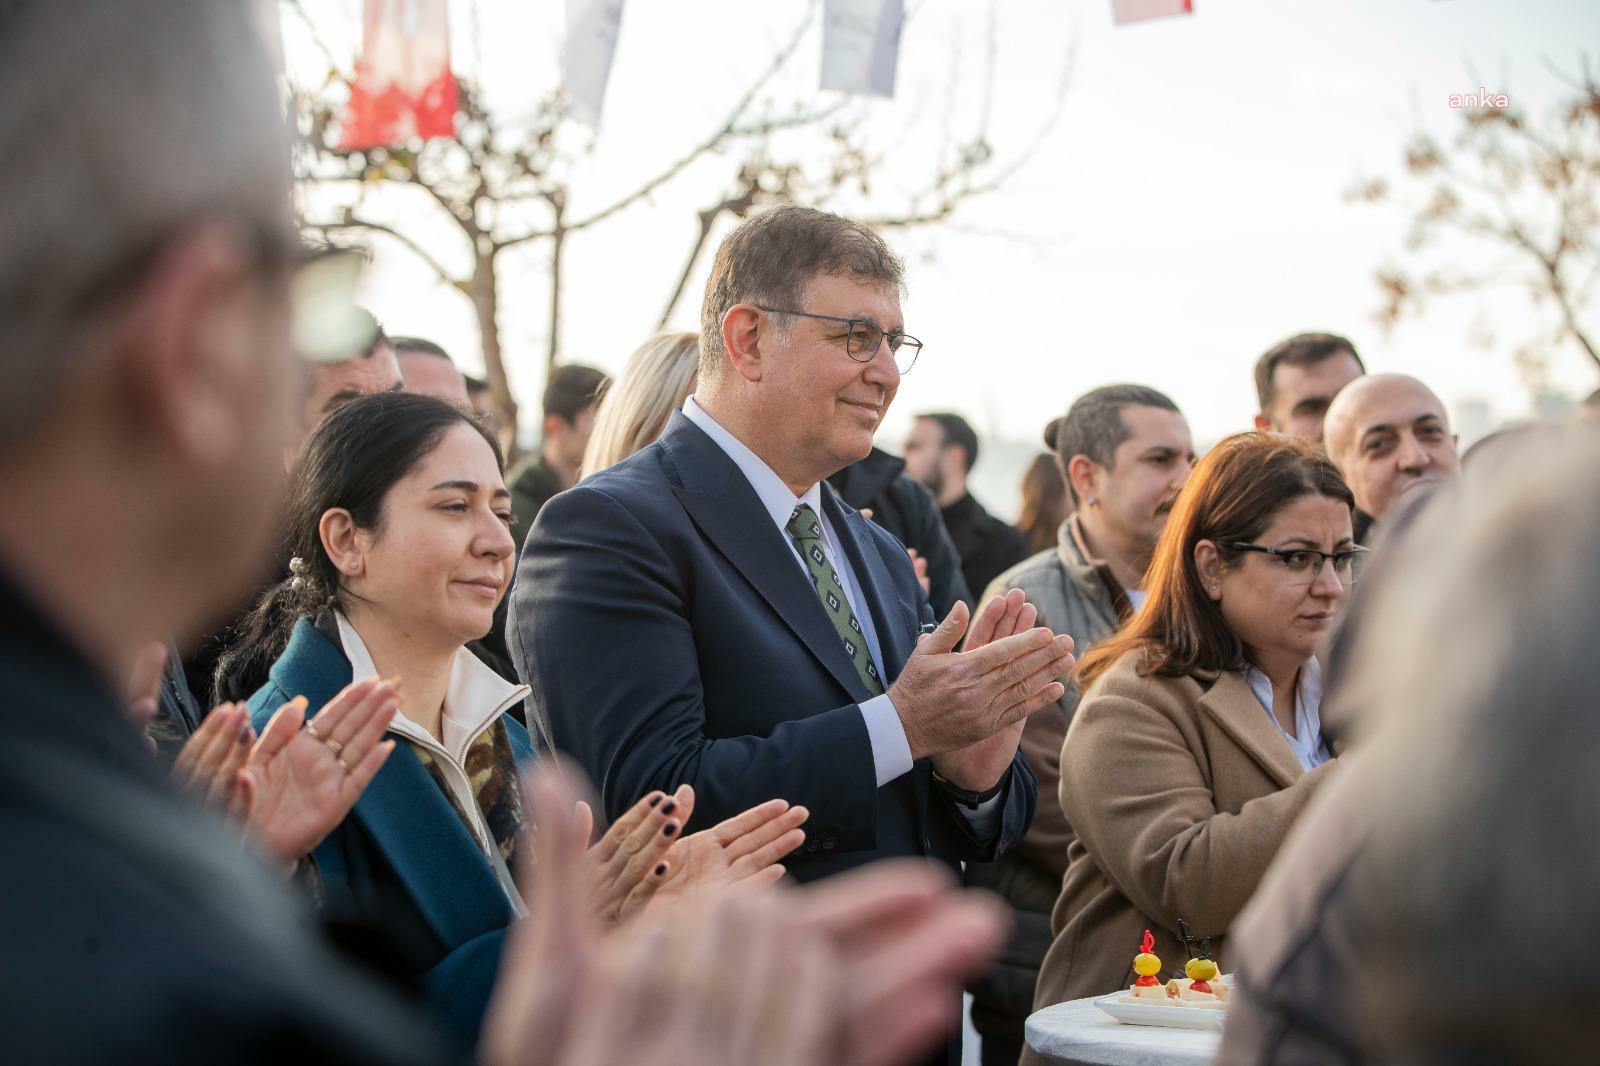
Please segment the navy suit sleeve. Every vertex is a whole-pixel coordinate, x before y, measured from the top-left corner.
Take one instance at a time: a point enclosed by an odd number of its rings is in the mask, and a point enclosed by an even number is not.
[[[1011,775],[1002,803],[1002,814],[997,827],[989,839],[980,839],[956,802],[938,788],[931,790],[937,801],[945,807],[955,828],[962,862],[992,862],[1021,841],[1031,824],[1037,801],[1037,783],[1019,747],[1011,762]],[[926,596],[920,596],[920,619],[923,624],[937,623],[933,609]],[[1038,713],[1048,713],[1052,707]]]
[[[877,844],[877,787],[869,737],[858,705],[851,703],[776,725],[768,736],[708,736],[701,669],[684,578],[662,546],[627,508],[601,489],[581,485],[554,498],[540,513],[525,545],[513,594],[511,639],[519,673],[531,687],[534,713],[546,716],[556,748],[575,760],[599,788],[605,817],[613,820],[649,791],[691,783],[697,796],[689,829],[701,829],[776,796],[809,808],[808,838],[832,840],[837,851],[872,850]]]

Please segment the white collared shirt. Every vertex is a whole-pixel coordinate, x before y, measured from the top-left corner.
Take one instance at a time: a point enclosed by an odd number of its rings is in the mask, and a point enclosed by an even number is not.
[[[1291,737],[1282,727],[1273,711],[1273,694],[1271,681],[1265,673],[1251,665],[1245,676],[1252,691],[1304,770],[1309,771],[1331,760],[1332,756],[1322,735],[1320,723],[1320,704],[1322,696],[1321,664],[1314,656],[1300,669],[1296,688],[1295,735]]]
[[[397,712],[388,730],[428,749],[441,769],[458,808],[471,820],[476,841],[499,881],[518,918],[527,914],[523,900],[479,807],[463,762],[473,740],[531,691],[527,685],[515,685],[505,680],[463,646],[457,651],[443,703],[441,725],[442,740],[436,738],[424,728]],[[363,639],[342,612],[335,612],[341,644],[352,669],[352,682],[379,676]]]

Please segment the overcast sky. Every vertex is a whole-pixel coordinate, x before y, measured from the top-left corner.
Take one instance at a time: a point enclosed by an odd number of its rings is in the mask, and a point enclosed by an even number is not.
[[[1030,164],[1000,192],[965,205],[953,226],[894,235],[911,268],[906,327],[927,345],[879,439],[896,449],[914,411],[961,410],[987,435],[1029,441],[1082,390],[1126,379],[1161,387],[1186,411],[1200,443],[1248,426],[1255,404],[1249,369],[1260,351],[1292,332],[1326,329],[1351,336],[1371,368],[1417,373],[1459,411],[1464,401],[1486,404],[1493,421],[1529,414],[1532,402],[1508,354],[1534,327],[1523,295],[1440,303],[1387,337],[1375,326],[1374,268],[1401,248],[1406,219],[1394,210],[1345,203],[1343,194],[1359,176],[1396,173],[1403,143],[1417,129],[1448,135],[1459,120],[1447,98],[1483,86],[1537,115],[1562,89],[1543,61],[1575,72],[1583,47],[1600,56],[1600,2],[1570,0],[1195,0],[1196,14],[1114,28],[1108,0],[910,0],[896,99],[864,104],[873,136],[894,150],[866,211],[893,210],[897,191],[916,187],[939,152],[944,129],[971,132],[987,112],[989,139],[1003,157],[1020,151],[1049,112],[1069,49],[1075,57],[1063,117]],[[599,206],[654,172],[712,129],[808,11],[800,0],[628,0],[600,131],[575,172],[575,211]],[[564,358],[614,370],[654,327],[695,230],[694,213],[725,187],[735,159],[708,159],[652,198],[571,242],[564,314]],[[482,79],[501,112],[516,115],[556,82],[562,3],[451,0],[456,70]],[[391,332],[429,336],[470,367],[482,365],[470,306],[397,246],[379,243],[365,298]],[[505,264],[503,332],[514,382],[526,406],[536,406],[546,340],[546,272],[535,249]],[[359,40],[359,0],[305,0],[332,49],[347,57]],[[458,265],[467,251],[419,198],[400,197],[386,207]],[[780,100],[832,99],[815,91],[821,33],[813,30],[774,89]],[[1575,348],[1552,361],[1556,387],[1578,397],[1600,381]],[[291,75],[302,80],[317,62],[295,15],[283,12]],[[695,328],[704,262],[673,324]],[[994,78],[984,92],[992,30]]]

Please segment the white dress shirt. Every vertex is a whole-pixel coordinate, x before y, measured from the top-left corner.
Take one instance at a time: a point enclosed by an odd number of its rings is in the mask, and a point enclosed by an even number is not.
[[[822,507],[820,482],[799,497],[761,458],[702,409],[692,395],[685,400],[681,413],[709,436],[745,476],[789,546],[796,563],[810,583],[810,573],[787,528],[794,511],[802,504],[809,505],[819,518],[823,530],[822,547],[828,562],[837,572],[852,609],[861,625],[871,657],[881,678],[888,678],[874,622],[847,557],[836,548],[841,539]],[[880,788],[913,769],[913,757],[898,714],[886,692],[860,704],[874,760],[876,783]],[[977,811],[957,806],[979,834],[990,832],[998,816],[1001,797],[997,796],[983,803]]]
[[[1276,729],[1286,742],[1304,770],[1309,771],[1331,760],[1332,756],[1322,735],[1320,723],[1320,703],[1322,696],[1322,682],[1319,661],[1313,656],[1299,671],[1296,693],[1295,735],[1291,736],[1284,730],[1273,710],[1273,695],[1271,682],[1265,673],[1252,666],[1248,669],[1246,678],[1253,692]]]

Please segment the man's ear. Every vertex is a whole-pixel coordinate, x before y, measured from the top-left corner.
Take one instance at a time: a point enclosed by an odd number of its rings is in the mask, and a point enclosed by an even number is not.
[[[722,321],[722,339],[731,364],[740,377],[749,382],[760,381],[763,373],[762,352],[763,329],[768,323],[760,310],[749,304],[738,304],[728,310]]]
[[[364,552],[368,544],[368,537],[354,522],[350,513],[345,508],[331,508],[322,515],[318,525],[319,538],[324,552],[339,572],[350,577],[360,576],[364,569]]]
[[[1271,429],[1271,423],[1269,417],[1263,413],[1257,413],[1253,420],[1254,428],[1259,431],[1266,431]]]
[[[1086,455],[1078,454],[1070,459],[1067,466],[1068,480],[1076,499],[1084,506],[1089,499],[1097,496],[1099,492],[1097,481],[1097,464]]]
[[[213,467],[227,464],[239,447],[246,404],[258,401],[245,386],[245,363],[258,348],[251,335],[256,326],[247,287],[254,271],[255,258],[249,234],[237,226],[210,222],[185,233],[159,252],[109,333],[109,354],[115,377],[140,433],[170,450],[175,461]]]
[[[543,419],[542,426],[542,440],[548,440],[558,438],[567,427],[566,420],[558,414],[546,414]]]

